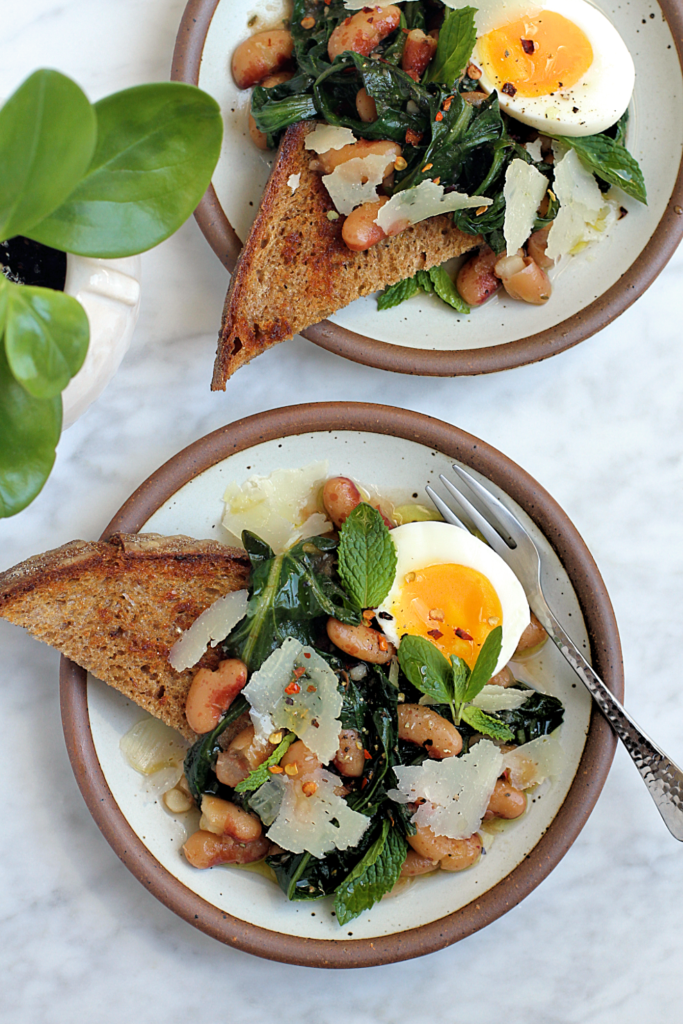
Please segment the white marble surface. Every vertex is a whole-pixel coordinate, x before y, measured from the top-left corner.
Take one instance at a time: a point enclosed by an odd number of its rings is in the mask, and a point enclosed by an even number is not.
[[[541,887],[505,917],[459,945],[414,962],[346,974],[276,965],[224,947],[187,925],[151,897],[117,859],[89,816],[73,778],[63,743],[58,708],[57,655],[1,621],[0,712],[4,727],[4,838],[0,855],[0,1018],[18,1024],[135,1020],[140,1024],[179,1024],[200,1013],[202,1020],[295,1021],[305,1024],[399,1024],[424,1016],[450,1023],[501,1018],[516,1024],[631,1024],[679,1020],[683,890],[683,848],[668,835],[626,754],[620,750],[594,814],[568,855]],[[680,347],[680,296],[683,289],[683,255],[677,254],[649,292],[602,334],[549,361],[503,374],[462,380],[408,378],[350,364],[299,339],[281,346],[240,371],[224,395],[209,393],[209,380],[226,276],[193,222],[143,260],[143,307],[134,341],[117,377],[94,406],[62,439],[54,472],[38,500],[20,516],[0,522],[0,568],[75,537],[95,538],[128,494],[168,457],[203,434],[240,416],[294,402],[325,399],[383,401],[441,417],[483,437],[522,465],[552,493],[573,519],[591,549],[610,589],[622,635],[630,710],[679,762],[683,760],[680,664],[683,549],[679,527],[683,472],[683,378]],[[21,4],[2,3],[0,95],[7,95],[35,66],[54,66],[74,76],[94,98],[138,82],[166,78],[184,0],[26,0]]]

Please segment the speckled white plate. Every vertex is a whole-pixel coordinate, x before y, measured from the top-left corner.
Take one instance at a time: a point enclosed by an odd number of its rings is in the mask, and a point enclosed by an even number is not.
[[[478,866],[459,875],[440,873],[416,881],[395,897],[386,899],[341,930],[332,913],[332,902],[290,903],[269,879],[253,871],[224,867],[202,872],[190,867],[180,853],[188,821],[169,815],[120,755],[119,740],[141,716],[140,709],[97,680],[78,681],[79,669],[65,668],[66,734],[76,774],[96,819],[117,851],[127,862],[136,848],[144,868],[132,870],[174,909],[215,936],[261,954],[298,963],[368,964],[417,955],[459,938],[502,913],[537,884],[565,851],[584,822],[604,780],[613,750],[613,739],[601,720],[593,721],[587,754],[583,752],[591,717],[591,701],[557,651],[548,644],[537,656],[519,665],[518,677],[564,701],[567,714],[561,732],[563,763],[559,777],[536,792],[526,816],[497,835]],[[350,475],[399,503],[414,500],[428,502],[423,489],[457,458],[494,483],[527,525],[548,560],[544,586],[551,605],[579,645],[592,656],[608,682],[618,690],[621,684],[618,638],[609,603],[595,566],[571,524],[542,489],[498,452],[457,429],[419,415],[379,406],[329,405],[295,407],[250,418],[204,439],[176,457],[138,490],[106,530],[131,529],[227,540],[220,522],[224,489],[229,482],[241,483],[250,475],[327,459],[330,474]],[[583,755],[588,782],[573,782]],[[544,853],[538,856],[538,845],[544,835]]]
[[[533,307],[499,295],[466,318],[458,315],[433,296],[421,294],[390,310],[378,312],[374,295],[359,299],[321,324],[302,332],[310,340],[357,361],[402,372],[441,375],[488,372],[539,360],[584,340],[620,314],[649,286],[670,257],[683,234],[683,80],[680,61],[683,18],[677,0],[601,0],[595,5],[613,21],[627,44],[637,67],[627,144],[643,168],[649,199],[647,208],[619,192],[627,215],[616,225],[609,238],[576,257],[566,258],[551,273],[554,283],[553,297],[544,307]],[[199,223],[213,247],[230,270],[253,221],[274,157],[257,149],[248,137],[247,118],[251,91],[237,89],[230,74],[230,56],[237,43],[254,31],[276,24],[288,11],[287,0],[255,0],[247,5],[235,0],[189,0],[178,38],[172,76],[199,84],[219,101],[226,125],[222,153],[210,191],[197,212]]]

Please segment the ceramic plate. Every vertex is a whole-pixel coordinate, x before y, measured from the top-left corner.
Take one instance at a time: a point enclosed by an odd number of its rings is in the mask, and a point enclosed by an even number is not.
[[[314,966],[365,966],[413,957],[454,942],[495,919],[529,893],[563,856],[587,819],[607,775],[616,742],[600,716],[591,716],[591,702],[557,651],[548,644],[538,655],[518,665],[518,675],[532,685],[557,695],[567,707],[562,729],[563,767],[557,780],[536,790],[528,814],[496,836],[478,866],[461,874],[440,873],[415,881],[397,896],[385,900],[342,929],[333,916],[331,902],[289,903],[271,880],[251,870],[224,867],[203,872],[190,868],[180,852],[188,821],[169,815],[122,758],[118,741],[144,713],[122,696],[63,659],[62,694],[65,734],[75,774],[94,818],[119,856],[153,893],[186,920],[224,942],[273,959]],[[613,691],[621,695],[623,688],[618,633],[606,591],[591,557],[566,516],[538,484],[496,450],[456,428],[418,414],[382,406],[338,404],[300,406],[262,414],[225,427],[184,450],[144,483],[113,519],[103,537],[116,530],[144,530],[222,540],[222,496],[229,481],[241,483],[250,475],[327,459],[330,474],[350,475],[395,501],[428,501],[423,488],[456,459],[489,481],[522,518],[547,557],[546,593],[558,616]]]
[[[596,5],[614,22],[625,40],[636,63],[636,84],[627,144],[642,166],[649,196],[647,208],[625,196],[622,203],[627,212],[608,239],[577,257],[565,259],[551,274],[555,288],[550,302],[539,308],[498,296],[467,317],[459,316],[433,296],[419,295],[391,310],[378,312],[374,295],[360,299],[322,323],[302,332],[308,339],[343,356],[377,367],[410,373],[440,375],[469,374],[506,369],[548,357],[589,337],[619,315],[650,285],[674,251],[683,233],[683,81],[681,71],[683,16],[676,0],[623,3],[618,0],[601,0]],[[274,157],[255,148],[246,131],[250,92],[237,89],[230,75],[230,56],[236,44],[258,28],[275,24],[287,11],[287,0],[190,0],[178,34],[172,77],[198,84],[220,101],[225,123],[223,150],[211,187],[196,213],[201,229],[230,271],[256,213]],[[653,71],[661,84],[653,103]]]

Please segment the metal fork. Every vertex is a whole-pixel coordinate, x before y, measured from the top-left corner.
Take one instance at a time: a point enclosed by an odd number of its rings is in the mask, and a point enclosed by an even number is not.
[[[472,476],[455,463],[453,469],[462,482],[457,486],[443,474],[440,479],[451,496],[492,548],[506,561],[523,586],[530,606],[550,637],[587,689],[611,727],[624,744],[642,777],[665,823],[674,837],[683,842],[683,772],[640,728],[589,665],[557,620],[548,605],[541,588],[541,557],[534,542],[520,522],[505,505]],[[428,485],[425,490],[445,520],[462,528],[468,529],[445,501]],[[463,492],[463,484],[476,502],[476,506]]]

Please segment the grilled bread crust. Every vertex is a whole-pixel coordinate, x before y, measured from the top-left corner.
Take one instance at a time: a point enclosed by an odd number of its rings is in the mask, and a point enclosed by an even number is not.
[[[34,637],[47,643],[192,740],[195,736],[185,719],[185,703],[192,678],[198,667],[217,668],[220,650],[209,647],[196,667],[176,673],[167,660],[171,648],[182,632],[216,599],[248,585],[250,565],[245,552],[208,540],[195,540],[186,536],[164,537],[154,534],[115,534],[106,542],[75,541],[32,558],[0,574],[0,616],[27,629]]]
[[[308,167],[314,154],[304,149],[305,137],[318,126],[315,122],[301,122],[287,128],[255,220],[235,268],[225,303],[211,390],[225,390],[227,379],[241,366],[271,346],[320,321],[357,298],[379,290],[468,251],[481,242],[481,238],[467,235],[455,228],[450,215],[440,215],[421,222],[363,252],[353,252],[344,244],[341,233],[344,218],[327,219],[334,207],[319,174]],[[294,192],[288,182],[292,175],[301,175]]]

